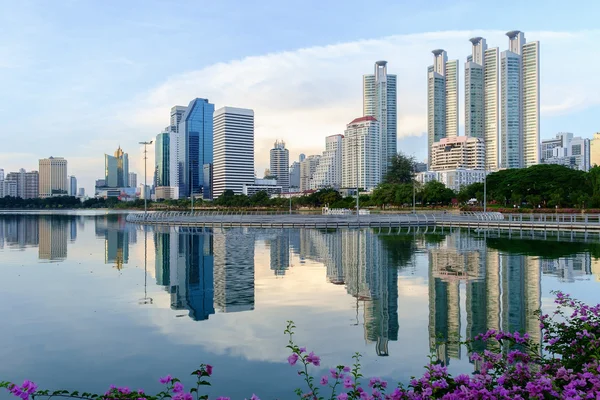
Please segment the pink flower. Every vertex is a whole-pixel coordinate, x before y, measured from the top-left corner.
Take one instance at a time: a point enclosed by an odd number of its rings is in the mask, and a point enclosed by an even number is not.
[[[213,371],[213,366],[211,365],[206,365],[206,373],[209,375],[207,376],[211,376]]]
[[[348,395],[346,393],[342,393],[337,396],[337,399],[340,400],[346,400],[348,399]]]
[[[351,367],[345,366],[344,365],[343,372],[350,372],[351,369],[349,368]]]
[[[232,400],[228,397],[224,397],[223,396],[219,397],[215,400]]]
[[[180,382],[176,382],[174,385],[173,390],[174,393],[181,393],[183,391],[184,387]]]
[[[320,366],[320,357],[314,354],[314,352],[310,352],[310,354],[306,357],[306,361],[309,363],[311,363],[316,366]]]
[[[298,355],[295,353],[294,353],[288,357],[288,363],[293,366],[294,365],[295,365],[298,359]]]
[[[171,375],[168,375],[160,379],[159,382],[162,384],[167,384],[171,382],[172,380],[172,379]]]
[[[299,350],[300,353],[305,353],[307,351],[306,347],[300,347]]]
[[[259,397],[254,394],[253,394],[250,399],[251,400],[260,400]]]
[[[351,388],[353,387],[353,383],[351,378],[350,377],[346,377],[343,381],[343,386],[346,388]]]
[[[320,384],[323,385],[327,385],[328,383],[328,377],[325,375],[321,377]]]

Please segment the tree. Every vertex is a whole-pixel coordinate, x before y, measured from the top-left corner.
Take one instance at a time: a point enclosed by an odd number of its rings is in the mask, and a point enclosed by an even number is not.
[[[423,187],[422,194],[423,198],[423,202],[431,204],[440,204],[445,205],[449,204],[454,196],[454,191],[445,187],[443,183],[436,181],[431,181],[426,183]]]
[[[390,165],[383,181],[390,184],[397,184],[410,183],[414,179],[415,161],[413,157],[407,156],[400,152],[390,159]]]

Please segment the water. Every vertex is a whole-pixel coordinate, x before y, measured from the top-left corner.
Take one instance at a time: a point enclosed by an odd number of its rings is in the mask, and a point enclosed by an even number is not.
[[[296,321],[297,341],[323,357],[323,374],[329,367],[350,362],[353,352],[362,352],[365,375],[406,380],[421,373],[431,349],[436,350],[454,373],[473,371],[466,349],[454,345],[436,346],[437,336],[467,339],[490,327],[526,331],[539,338],[538,324],[532,312],[540,307],[547,311],[553,308],[551,291],[560,289],[588,302],[599,302],[600,248],[596,237],[590,241],[569,236],[530,239],[532,234],[515,232],[510,237],[493,233],[439,230],[432,234],[362,230],[274,229],[213,229],[199,234],[182,229],[128,225],[123,214],[91,212],[56,215],[0,215],[0,361],[0,380],[21,381],[27,377],[50,389],[82,389],[103,392],[111,383],[158,391],[157,377],[170,373],[186,379],[199,363],[210,363],[216,367],[210,394],[227,394],[239,400],[257,392],[263,399],[290,398],[301,383],[293,367],[287,366],[284,330],[287,319]]]

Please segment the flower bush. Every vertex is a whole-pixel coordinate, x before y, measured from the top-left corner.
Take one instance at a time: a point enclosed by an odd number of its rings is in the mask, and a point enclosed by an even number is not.
[[[534,343],[527,333],[489,331],[476,337],[475,341],[483,342],[487,348],[481,352],[471,352],[470,357],[478,369],[475,373],[452,376],[445,367],[435,359],[425,367],[425,373],[419,378],[412,378],[406,386],[402,384],[392,385],[378,377],[363,379],[359,353],[354,354],[352,366],[338,365],[319,378],[313,377],[312,368],[321,366],[321,360],[319,356],[294,342],[294,323],[289,321],[285,332],[289,337],[288,349],[292,352],[287,359],[288,364],[298,368],[297,373],[303,381],[303,387],[294,391],[300,399],[358,400],[445,399],[600,399],[600,305],[589,306],[557,291],[555,300],[557,307],[553,315],[539,315],[542,343]],[[213,374],[213,367],[203,363],[192,375],[196,378],[195,384],[188,391],[180,380],[167,375],[159,380],[165,389],[156,395],[148,395],[142,390],[133,391],[126,387],[111,387],[103,394],[39,390],[36,384],[28,380],[19,385],[8,382],[0,382],[0,387],[6,388],[16,397],[23,400],[39,397],[65,397],[90,400],[131,399],[142,400],[193,400],[208,399],[207,395],[200,395],[200,387],[210,384],[207,379]],[[250,400],[260,400],[253,393]],[[230,400],[227,396],[216,400]],[[471,347],[472,342],[463,344]]]

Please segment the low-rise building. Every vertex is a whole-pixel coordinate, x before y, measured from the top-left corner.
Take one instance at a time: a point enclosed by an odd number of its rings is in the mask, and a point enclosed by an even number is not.
[[[17,197],[17,183],[13,181],[5,180],[1,180],[0,183],[0,198],[9,197]]]
[[[179,189],[178,187],[168,186],[159,186],[155,188],[155,196],[156,200],[158,200],[179,199]]]
[[[462,136],[442,138],[439,142],[433,143],[431,151],[431,160],[429,160],[429,171],[455,170],[459,169],[482,170],[485,168],[485,144],[482,138]]]
[[[418,173],[416,175],[416,180],[422,184],[425,184],[431,181],[437,181],[443,183],[446,187],[458,192],[463,187],[475,183],[482,182],[484,181],[486,172],[483,170],[455,169],[456,170],[433,171],[429,171]]]
[[[576,169],[584,171],[589,171],[591,164],[591,144],[590,140],[579,137],[574,137],[572,133],[562,132],[557,134],[555,138],[541,141],[541,162],[545,164],[553,164],[562,165],[572,169]]]
[[[277,179],[255,179],[255,183],[250,185],[246,184],[243,185],[243,195],[251,196],[259,192],[263,191],[270,195],[278,195],[282,193],[282,186],[277,184]]]

